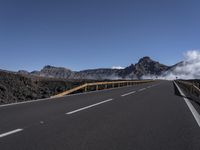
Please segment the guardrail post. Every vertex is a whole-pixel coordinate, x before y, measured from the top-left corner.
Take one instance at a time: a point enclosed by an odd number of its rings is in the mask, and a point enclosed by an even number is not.
[[[114,88],[114,83],[112,83],[112,88]]]
[[[98,90],[99,89],[97,84],[96,86],[96,90]]]
[[[84,89],[85,92],[87,92],[87,85]]]
[[[105,89],[107,89],[107,84],[105,84]]]

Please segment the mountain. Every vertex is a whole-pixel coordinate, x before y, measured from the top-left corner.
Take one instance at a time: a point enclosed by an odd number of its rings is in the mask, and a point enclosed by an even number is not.
[[[76,72],[69,69],[67,69],[63,67],[56,67],[48,65],[43,68],[42,70],[38,71],[28,72],[23,70],[18,72],[18,73],[23,74],[44,77],[54,78],[69,79],[84,79],[101,80],[110,79],[108,80],[127,79],[139,79],[145,76],[149,75],[158,76],[170,69],[172,67],[161,64],[158,62],[153,60],[149,57],[145,57],[141,58],[136,64],[132,64],[129,66],[123,69],[112,69],[108,68],[92,69],[80,71]]]
[[[135,65],[135,70],[134,74],[139,78],[140,78],[145,75],[151,75],[158,76],[162,74],[163,72],[167,71],[170,67],[159,63],[159,62],[153,60],[152,61],[150,57],[145,57],[141,59],[140,59],[138,63],[136,64]]]
[[[74,75],[74,72],[69,69],[67,69],[63,67],[56,67],[48,65],[46,66],[40,71],[34,71],[30,73],[32,75],[44,77],[54,78],[58,78],[67,79]]]

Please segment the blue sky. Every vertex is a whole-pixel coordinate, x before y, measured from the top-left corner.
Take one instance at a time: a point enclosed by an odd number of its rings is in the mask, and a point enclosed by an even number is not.
[[[117,66],[127,66],[132,63],[136,63],[140,57],[149,56],[162,63],[170,65],[175,63],[183,59],[183,53],[189,50],[200,49],[200,0],[106,0],[0,0],[0,69],[15,70],[24,69],[29,71],[41,69],[45,65],[61,66],[75,70],[79,70],[91,68],[97,68]]]

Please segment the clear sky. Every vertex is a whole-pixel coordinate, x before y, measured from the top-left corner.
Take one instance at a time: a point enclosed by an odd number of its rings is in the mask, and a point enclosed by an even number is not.
[[[136,63],[140,57],[149,56],[162,63],[170,65],[179,61],[183,58],[182,54],[188,50],[196,49],[200,49],[200,0],[0,0],[0,69],[15,70],[24,69],[29,71],[41,69],[45,65],[61,66],[75,70],[79,70],[91,68],[96,68],[118,66],[127,66],[132,63]]]

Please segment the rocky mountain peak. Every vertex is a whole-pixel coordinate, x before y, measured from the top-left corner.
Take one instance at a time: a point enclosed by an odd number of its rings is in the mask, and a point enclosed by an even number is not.
[[[57,67],[49,65],[47,65],[43,67],[44,68],[40,70],[42,71],[36,71],[32,72],[32,75],[47,77],[58,78],[66,78],[66,79],[70,77],[73,73],[71,70],[63,67]]]
[[[150,57],[146,56],[142,58],[137,62],[140,63],[147,63],[154,62]]]
[[[56,68],[56,67],[49,65],[47,65],[42,68],[44,69],[51,69]]]
[[[27,74],[28,76],[29,72],[25,70],[19,70],[18,73],[21,74]]]
[[[70,71],[72,70],[62,67],[57,67],[49,65],[46,65],[46,67],[45,65],[41,71],[49,70],[53,70],[51,71],[56,70],[61,70]]]
[[[137,64],[135,64],[137,72],[136,74],[138,74],[138,76],[149,75],[159,75],[164,71],[168,70],[169,67],[158,62],[153,60],[149,57],[146,56],[146,57],[141,58]]]

